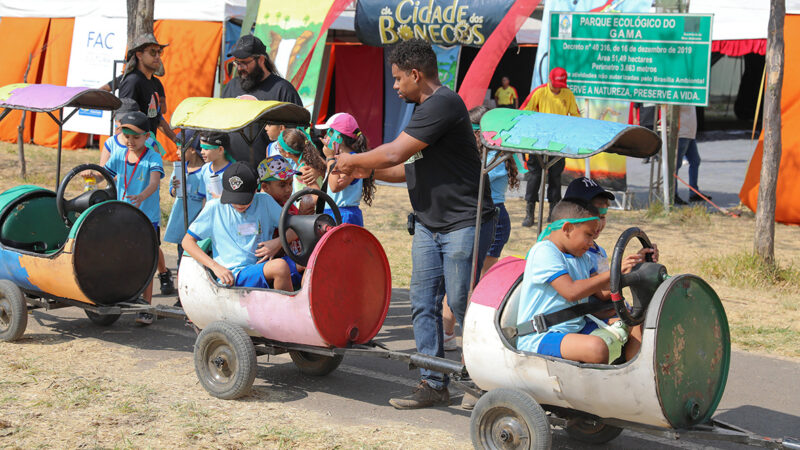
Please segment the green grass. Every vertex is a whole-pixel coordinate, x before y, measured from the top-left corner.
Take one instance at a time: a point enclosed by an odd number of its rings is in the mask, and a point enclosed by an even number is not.
[[[765,263],[755,254],[748,252],[739,252],[725,255],[708,257],[700,262],[699,266],[701,271],[711,277],[735,287],[766,289],[775,290],[782,293],[795,294],[800,290],[800,268],[795,267],[793,263],[783,267],[778,263],[771,265]],[[788,309],[795,310],[799,307],[797,298],[786,298],[781,301]]]
[[[707,226],[711,224],[711,215],[708,210],[704,205],[700,204],[684,206],[672,206],[668,213],[661,202],[652,202],[644,212],[644,218],[653,221],[663,221],[667,223],[679,225],[692,228]]]

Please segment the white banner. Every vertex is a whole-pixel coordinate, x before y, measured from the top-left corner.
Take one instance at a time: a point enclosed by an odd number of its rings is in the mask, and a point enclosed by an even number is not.
[[[95,16],[75,17],[71,52],[66,85],[72,87],[85,87],[98,88],[112,80],[113,61],[124,59],[127,39],[127,20],[123,18],[110,18]],[[108,135],[111,129],[111,111],[80,109],[64,125],[65,130],[94,134]],[[65,117],[72,112],[73,108],[65,108]],[[125,67],[120,63],[118,67],[120,74]]]

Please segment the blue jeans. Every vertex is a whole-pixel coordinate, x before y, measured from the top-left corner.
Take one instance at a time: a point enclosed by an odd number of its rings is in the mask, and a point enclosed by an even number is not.
[[[695,139],[685,138],[679,138],[677,160],[675,172],[677,174],[682,165],[684,157],[689,161],[689,185],[699,191],[698,182],[699,167],[701,160]]]
[[[413,328],[417,351],[425,354],[444,358],[442,311],[442,300],[446,292],[448,303],[458,323],[462,326],[467,305],[475,230],[474,226],[445,233],[432,232],[419,222],[416,222],[412,246],[412,272],[409,293],[411,303]],[[495,224],[497,219],[493,218],[482,223],[480,235],[477,272],[480,273],[483,260],[494,237]],[[420,369],[422,378],[434,389],[441,389],[447,386],[449,379],[444,374],[426,369]]]

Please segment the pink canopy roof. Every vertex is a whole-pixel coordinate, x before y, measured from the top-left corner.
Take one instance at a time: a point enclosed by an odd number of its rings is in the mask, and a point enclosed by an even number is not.
[[[0,108],[5,108],[38,112],[45,112],[57,110],[63,107],[71,107],[110,110],[118,109],[121,105],[120,100],[114,95],[106,91],[82,87],[69,87],[45,84],[27,84],[21,83],[0,87]]]

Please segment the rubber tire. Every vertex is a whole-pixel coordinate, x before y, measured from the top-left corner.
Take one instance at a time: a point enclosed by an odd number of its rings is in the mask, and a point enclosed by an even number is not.
[[[302,374],[319,377],[328,375],[336,369],[341,363],[343,359],[343,355],[327,356],[305,352],[295,351],[289,351],[290,357]]]
[[[622,433],[623,429],[618,427],[613,426],[598,422],[593,431],[591,425],[587,423],[585,428],[581,423],[568,423],[565,430],[569,437],[580,442],[594,445],[598,445],[606,443],[616,438]]]
[[[120,313],[114,314],[100,314],[93,312],[89,310],[84,310],[85,314],[92,323],[99,326],[109,326],[116,322],[120,318],[121,314]]]
[[[196,374],[200,382],[209,394],[215,397],[228,400],[240,398],[250,392],[257,373],[257,362],[255,349],[252,340],[242,328],[229,322],[223,321],[215,321],[200,332],[196,340],[194,351],[194,361]],[[223,358],[224,367],[217,367],[214,361],[218,358]]]
[[[0,321],[0,341],[11,342],[20,338],[24,333],[27,326],[28,317],[27,304],[20,288],[10,281],[6,280],[0,280]]]
[[[547,416],[544,410],[530,395],[518,390],[501,388],[489,391],[478,400],[471,415],[470,426],[470,432],[473,445],[475,449],[511,449],[544,450],[550,449],[552,444],[552,434]],[[511,437],[517,439],[521,436],[527,434],[527,442],[518,442],[516,446],[507,445],[500,438],[500,431],[508,431],[510,426],[514,426],[518,430],[512,430]],[[499,430],[501,421],[507,425]]]

